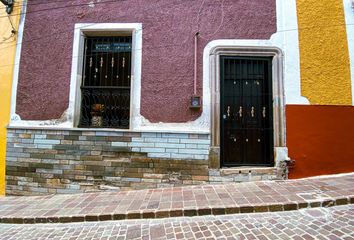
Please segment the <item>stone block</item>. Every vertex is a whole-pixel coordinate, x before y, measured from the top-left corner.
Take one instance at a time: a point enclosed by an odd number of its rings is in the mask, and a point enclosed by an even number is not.
[[[95,132],[93,131],[83,131],[82,134],[82,136],[94,136],[95,134]]]
[[[85,161],[102,161],[103,157],[99,155],[100,156],[80,156],[80,160]]]
[[[180,159],[193,159],[194,155],[192,154],[183,154],[177,153],[179,154],[175,153],[172,153],[171,156],[171,158]]]
[[[103,145],[102,150],[107,152],[111,152],[115,154],[116,153],[128,153],[132,151],[133,150],[129,147],[115,146],[104,146]],[[102,155],[106,155],[105,154],[103,151]]]
[[[179,153],[184,154],[189,154],[204,155],[202,154],[206,155],[210,153],[209,152],[208,150],[198,149],[179,149]]]
[[[88,140],[87,137],[88,136],[79,136],[79,141],[84,141]]]
[[[195,175],[193,175],[192,178],[192,180],[203,181],[208,181],[209,180],[209,176]]]
[[[144,173],[143,176],[144,178],[159,179],[165,178],[169,176],[165,174],[156,174],[148,173]]]
[[[162,138],[174,138],[183,139],[187,139],[189,138],[189,134],[181,133],[162,133]]]
[[[137,138],[141,137],[141,133],[139,132],[123,132],[123,136],[132,137]]]
[[[240,209],[240,213],[250,213],[254,212],[254,207],[252,206],[241,206]]]
[[[178,153],[179,150],[174,148],[173,149],[169,148],[167,148],[164,150],[168,153]]]
[[[157,138],[156,133],[152,133],[146,132],[145,133],[141,133],[141,137],[148,138],[156,138],[156,136]]]
[[[98,136],[123,136],[123,132],[119,132],[113,131],[115,132],[111,131],[113,132],[105,131],[99,131],[95,132],[95,135]]]
[[[131,140],[131,142],[143,142],[144,140],[144,138],[138,137],[132,137]]]
[[[146,148],[155,147],[155,144],[154,143],[142,142],[132,142],[128,143],[128,146],[131,147],[144,147]]]
[[[63,174],[63,170],[57,169],[36,169],[36,172],[39,173],[43,173],[47,174],[45,173],[58,174]]]
[[[210,141],[210,135],[208,134],[199,134],[198,137],[200,139],[209,139]]]
[[[141,152],[152,153],[164,153],[165,151],[165,149],[163,148],[141,148]]]
[[[155,158],[170,158],[171,156],[171,154],[169,153],[148,153],[148,157]]]
[[[131,178],[127,177],[121,177],[121,181],[126,182],[141,182],[141,178],[135,178],[129,177]]]
[[[79,136],[75,135],[65,135],[64,138],[64,140],[73,140],[78,141],[79,140]]]
[[[144,178],[140,181],[148,183],[161,183],[162,182],[161,179],[151,179],[147,178],[147,179]]]
[[[64,136],[62,135],[56,135],[48,134],[46,138],[46,139],[59,140],[64,139]]]
[[[43,163],[30,163],[29,166],[35,168],[51,169],[53,169],[54,165],[53,167],[53,164]]]
[[[168,143],[155,143],[155,147],[160,148],[186,148],[186,145],[184,144]]]
[[[35,139],[34,142],[36,144],[48,144],[53,145],[60,144],[60,140],[48,139]]]
[[[6,156],[9,157],[25,158],[29,158],[32,156],[28,153],[12,152],[7,152]]]
[[[210,145],[208,144],[197,144],[197,148],[199,149],[203,149],[208,150],[210,149]]]
[[[127,147],[128,145],[128,143],[126,142],[113,142],[110,144],[114,147]]]
[[[206,145],[204,144],[210,145],[210,140],[202,139],[180,139],[180,143],[193,144],[202,144]]]
[[[168,141],[168,139],[166,138],[144,138],[144,142],[155,143],[159,143],[157,142],[162,143],[167,143]]]
[[[38,183],[34,182],[29,182],[25,181],[27,182],[18,181],[18,185],[21,186],[36,187],[38,187]]]
[[[187,144],[186,143],[185,148],[190,149],[194,149],[198,148],[198,145],[196,144]]]
[[[52,145],[42,144],[38,144],[37,148],[38,147],[40,149],[51,149],[54,147]]]
[[[29,143],[30,144],[22,143],[14,143],[14,149],[18,150],[15,152],[19,152],[20,149],[23,148],[21,149],[26,148],[37,148],[38,146],[37,144]],[[7,151],[11,151],[11,147],[10,149],[8,146]]]
[[[27,133],[21,133],[23,134],[19,134],[19,138],[27,139],[31,139],[32,137],[32,135]]]
[[[47,135],[43,134],[35,134],[34,137],[36,139],[46,139]]]
[[[107,137],[106,141],[113,142],[131,142],[131,137],[123,136],[118,137],[118,136],[116,137]]]
[[[207,155],[194,155],[193,159],[204,160],[208,160],[209,156]]]
[[[76,145],[90,145],[90,146],[95,144],[95,142],[93,141],[73,141],[73,144]]]

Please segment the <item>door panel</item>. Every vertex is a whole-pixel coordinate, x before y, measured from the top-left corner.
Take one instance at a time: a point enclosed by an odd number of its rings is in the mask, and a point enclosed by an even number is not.
[[[239,57],[221,56],[221,94],[220,98],[221,102],[221,160],[223,166],[254,166],[267,166],[273,164],[273,131],[272,108],[272,99],[271,70],[272,58],[264,57]]]

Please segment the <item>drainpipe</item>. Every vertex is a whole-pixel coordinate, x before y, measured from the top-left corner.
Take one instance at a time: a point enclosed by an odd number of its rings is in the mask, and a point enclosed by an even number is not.
[[[194,96],[198,95],[197,94],[197,56],[198,40],[199,32],[197,32],[195,33],[194,42],[194,49],[195,47],[194,52]]]
[[[197,62],[198,64],[197,59],[198,50],[197,52],[198,46],[198,40],[199,32],[196,32],[194,38],[194,89],[193,94],[191,98],[190,109],[200,109],[201,105],[201,97],[199,96],[197,96],[197,67],[198,69]]]

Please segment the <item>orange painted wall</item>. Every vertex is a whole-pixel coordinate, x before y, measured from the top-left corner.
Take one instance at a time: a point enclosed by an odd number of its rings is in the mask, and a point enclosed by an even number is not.
[[[354,172],[354,106],[349,106],[287,105],[286,108],[287,134],[287,144],[290,158],[295,160],[295,165],[290,171],[289,178],[298,178],[318,175],[339,173]]]

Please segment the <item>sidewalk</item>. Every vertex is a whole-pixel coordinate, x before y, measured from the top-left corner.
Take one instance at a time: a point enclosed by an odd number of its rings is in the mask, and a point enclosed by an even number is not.
[[[106,192],[66,195],[56,195],[29,197],[8,197],[0,198],[0,223],[41,223],[99,221],[150,218],[162,218],[169,217],[215,215],[260,212],[289,211],[304,208],[321,207],[327,207],[354,203],[354,173],[342,175],[335,175],[317,178],[282,181],[270,181],[217,185],[202,185],[160,189],[117,192]]]

